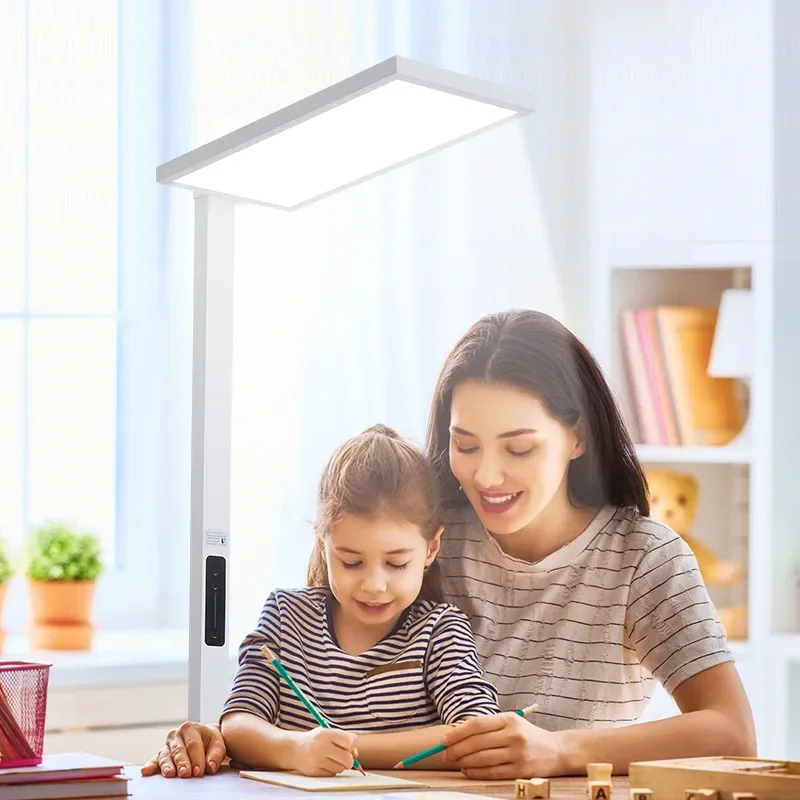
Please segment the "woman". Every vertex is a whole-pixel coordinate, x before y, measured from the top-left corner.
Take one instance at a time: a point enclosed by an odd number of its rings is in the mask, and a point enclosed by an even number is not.
[[[756,748],[751,710],[722,629],[689,547],[672,530],[650,519],[645,478],[607,382],[587,348],[557,321],[537,311],[521,310],[490,315],[478,321],[450,352],[439,378],[429,421],[428,453],[436,465],[447,514],[440,557],[447,600],[459,606],[469,617],[487,677],[496,685],[504,713],[470,720],[448,733],[444,758],[473,779],[580,774],[589,762],[611,762],[620,773],[633,761],[717,754],[753,756]],[[189,776],[216,769],[225,751],[216,727],[184,722],[142,772]],[[658,682],[663,684],[683,713],[678,717],[634,726]],[[534,725],[509,712],[535,702],[540,705]]]

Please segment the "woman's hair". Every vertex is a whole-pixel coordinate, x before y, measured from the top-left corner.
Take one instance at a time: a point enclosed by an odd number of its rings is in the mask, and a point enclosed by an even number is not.
[[[307,582],[309,587],[330,587],[324,551],[324,541],[338,521],[348,515],[369,516],[386,515],[417,526],[426,540],[433,541],[442,524],[442,513],[436,474],[423,452],[405,441],[391,428],[376,424],[342,444],[332,455],[321,476],[318,493],[318,517],[315,525],[316,541],[307,569]],[[439,566],[435,560],[426,570],[419,596],[423,599],[442,602],[442,586]]]
[[[589,506],[611,505],[636,507],[642,515],[649,515],[647,482],[630,437],[600,367],[583,343],[558,321],[543,313],[531,310],[510,310],[486,316],[476,322],[455,346],[446,359],[436,387],[428,423],[427,452],[436,470],[444,508],[464,506],[468,503],[449,467],[449,432],[452,396],[456,386],[471,380],[515,387],[536,395],[552,416],[569,427],[582,420],[585,430],[585,453],[570,463],[567,480],[570,501]]]

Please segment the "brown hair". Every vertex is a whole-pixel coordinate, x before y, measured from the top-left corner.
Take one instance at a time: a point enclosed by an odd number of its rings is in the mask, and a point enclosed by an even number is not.
[[[589,506],[606,505],[635,507],[644,516],[650,515],[646,479],[630,436],[601,369],[585,345],[557,320],[541,312],[525,309],[490,314],[477,321],[458,342],[446,359],[437,384],[428,423],[427,453],[437,472],[442,500],[445,509],[468,505],[449,466],[449,430],[453,390],[460,384],[472,380],[516,387],[536,395],[554,418],[569,427],[582,420],[585,428],[585,452],[569,464],[567,478],[570,501]]]
[[[316,539],[307,570],[308,587],[330,587],[323,543],[335,524],[347,515],[372,516],[386,514],[418,526],[426,540],[432,541],[442,525],[442,514],[436,475],[425,455],[418,449],[402,439],[395,431],[385,425],[374,425],[342,444],[333,454],[322,473],[318,493],[318,518],[315,525]],[[418,598],[442,603],[443,595],[439,566],[435,560],[426,570]]]

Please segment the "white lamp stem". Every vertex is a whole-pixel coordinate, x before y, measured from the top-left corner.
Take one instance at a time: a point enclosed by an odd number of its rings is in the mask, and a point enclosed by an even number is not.
[[[195,198],[195,266],[193,336],[192,435],[190,553],[189,719],[216,723],[230,687],[230,667],[227,618],[229,583],[231,464],[231,429],[233,296],[234,202],[216,195]]]

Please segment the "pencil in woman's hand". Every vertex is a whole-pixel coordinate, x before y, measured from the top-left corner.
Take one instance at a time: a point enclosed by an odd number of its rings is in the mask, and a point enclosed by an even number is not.
[[[393,769],[402,769],[427,758],[442,752],[447,749],[444,745],[440,744],[417,753],[401,761],[394,765]],[[524,718],[538,710],[538,704],[534,704],[523,709],[518,709],[513,712]]]
[[[331,728],[327,721],[305,695],[273,651],[264,644],[260,648],[262,653],[265,657],[287,684],[296,696],[306,708],[320,727],[328,729]],[[362,775],[365,775],[364,769],[356,758],[354,758],[354,768],[358,770]]]

